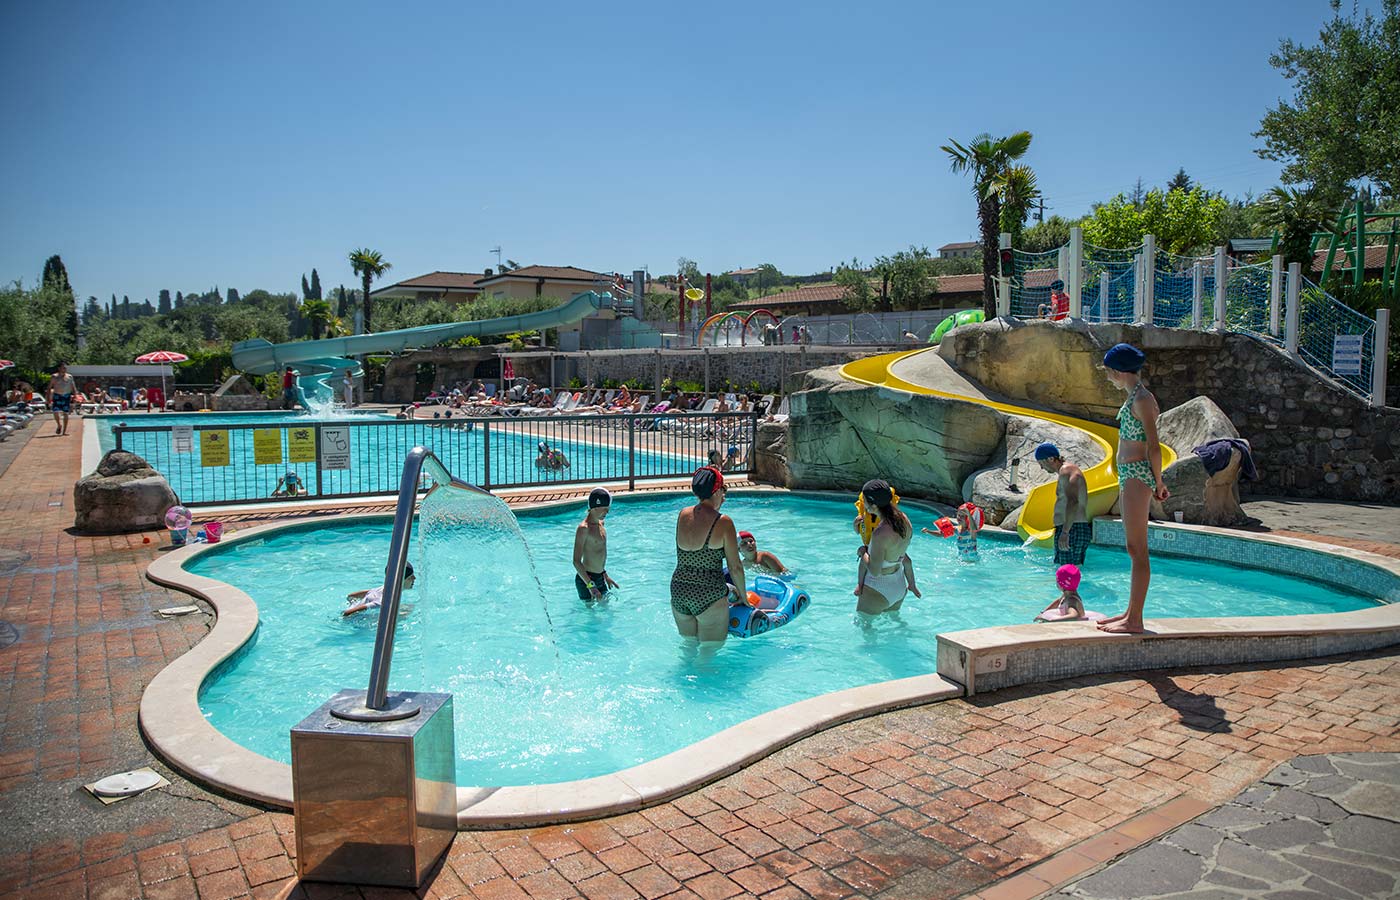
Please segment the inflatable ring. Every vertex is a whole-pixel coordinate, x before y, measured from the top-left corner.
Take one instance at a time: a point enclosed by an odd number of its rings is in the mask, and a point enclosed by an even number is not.
[[[760,635],[789,623],[804,611],[811,601],[807,592],[791,583],[771,576],[759,575],[754,579],[753,588],[748,594],[747,602],[730,604],[728,630],[731,636],[745,638]]]

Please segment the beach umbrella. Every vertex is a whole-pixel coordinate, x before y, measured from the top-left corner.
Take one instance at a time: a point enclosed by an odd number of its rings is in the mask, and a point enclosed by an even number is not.
[[[502,368],[502,378],[503,382],[513,380],[515,376],[513,361],[510,357],[505,357]]]
[[[0,372],[7,369],[12,368],[16,365],[13,361],[5,359],[0,359]]]
[[[158,350],[139,356],[134,360],[138,364],[170,364],[187,361],[189,357],[183,354],[173,351]],[[165,389],[164,374],[162,370],[161,377],[161,397],[165,397]]]

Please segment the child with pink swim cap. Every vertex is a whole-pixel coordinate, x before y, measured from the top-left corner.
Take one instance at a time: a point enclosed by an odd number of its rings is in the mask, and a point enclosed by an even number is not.
[[[1066,564],[1059,567],[1056,573],[1056,583],[1062,592],[1058,598],[1045,608],[1037,619],[1053,610],[1057,610],[1058,615],[1054,617],[1056,621],[1067,620],[1080,620],[1086,617],[1083,602],[1078,592],[1078,588],[1081,580],[1081,573],[1078,567],[1072,564]]]

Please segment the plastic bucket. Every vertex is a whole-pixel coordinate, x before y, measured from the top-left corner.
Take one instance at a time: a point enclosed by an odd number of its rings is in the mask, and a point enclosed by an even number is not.
[[[206,523],[204,527],[207,543],[217,543],[221,539],[223,526],[221,522],[215,521]]]

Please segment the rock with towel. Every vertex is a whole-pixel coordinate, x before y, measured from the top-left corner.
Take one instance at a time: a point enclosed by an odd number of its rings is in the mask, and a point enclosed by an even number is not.
[[[1201,458],[1207,474],[1212,475],[1226,468],[1231,463],[1231,450],[1238,449],[1241,453],[1240,476],[1241,480],[1250,481],[1257,480],[1257,474],[1250,446],[1246,440],[1239,438],[1224,438],[1211,441],[1193,448],[1193,453]]]

